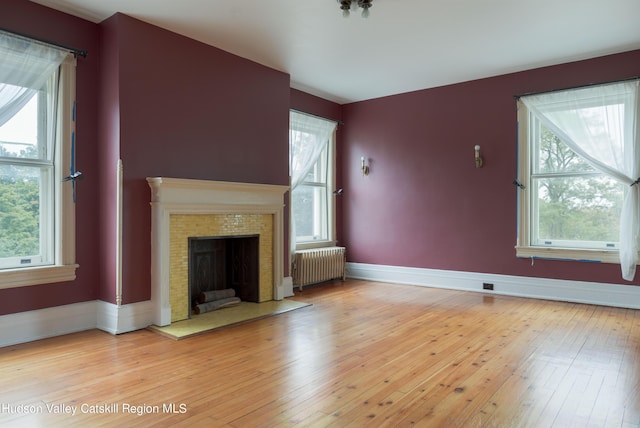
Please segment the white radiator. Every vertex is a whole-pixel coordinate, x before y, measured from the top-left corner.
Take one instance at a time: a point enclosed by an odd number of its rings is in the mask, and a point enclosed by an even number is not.
[[[293,264],[293,284],[298,286],[300,290],[306,285],[318,283],[334,279],[345,279],[345,260],[346,254],[345,247],[329,247],[323,248],[296,251]]]

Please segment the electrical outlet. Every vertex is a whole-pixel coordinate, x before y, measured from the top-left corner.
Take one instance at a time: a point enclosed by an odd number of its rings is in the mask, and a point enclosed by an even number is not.
[[[483,290],[494,290],[494,285],[491,283],[483,283]]]

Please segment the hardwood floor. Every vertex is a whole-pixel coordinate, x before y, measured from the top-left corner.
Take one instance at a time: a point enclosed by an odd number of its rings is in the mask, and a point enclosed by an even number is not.
[[[70,426],[313,427],[414,426],[441,427],[640,427],[640,311],[351,280],[306,289],[294,297],[313,306],[176,342],[146,330],[115,336],[95,330],[0,349],[0,426]],[[76,414],[55,414],[65,406]]]

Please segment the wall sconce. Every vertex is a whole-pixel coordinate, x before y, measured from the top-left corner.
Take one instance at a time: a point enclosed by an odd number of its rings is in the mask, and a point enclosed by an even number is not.
[[[364,176],[369,175],[369,167],[366,163],[366,159],[363,155],[363,157],[361,157],[361,165],[362,175]]]
[[[476,168],[481,168],[483,165],[483,160],[481,156],[480,155],[480,147],[479,145],[475,145],[474,149],[475,151],[475,160]]]

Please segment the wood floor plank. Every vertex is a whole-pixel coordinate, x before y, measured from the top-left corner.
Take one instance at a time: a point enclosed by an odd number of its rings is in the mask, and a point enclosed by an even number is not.
[[[93,330],[0,349],[0,426],[97,427],[197,426],[235,428],[260,427],[359,427],[363,426],[544,427],[588,426],[640,428],[640,311],[393,284],[351,280],[307,288],[293,298],[313,305],[302,309],[174,342],[147,329],[117,336]],[[68,409],[76,407],[76,415],[54,413],[56,409]],[[115,406],[116,412],[106,412],[107,406]]]

